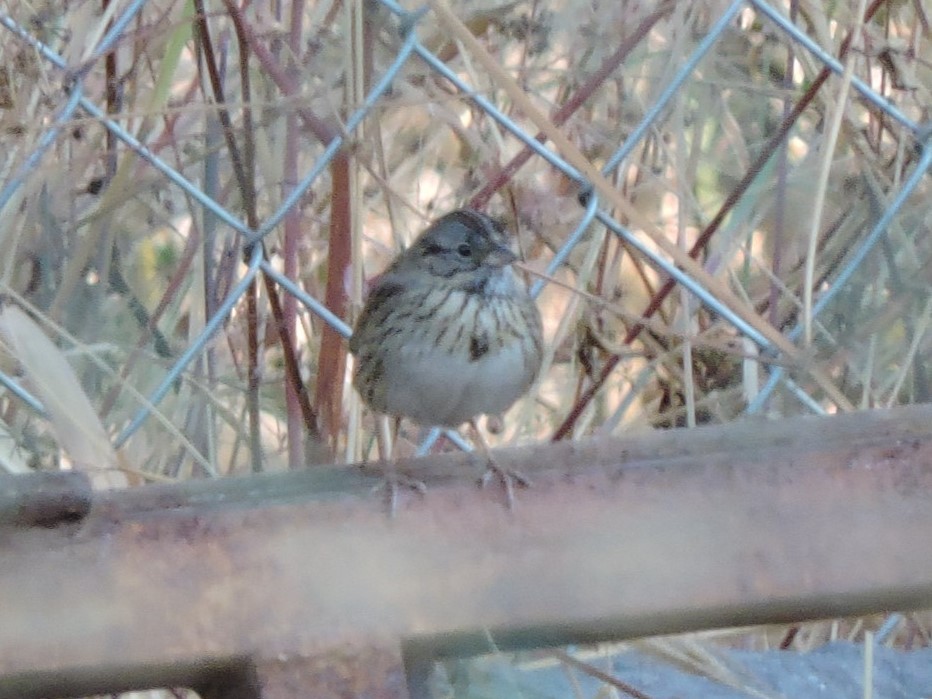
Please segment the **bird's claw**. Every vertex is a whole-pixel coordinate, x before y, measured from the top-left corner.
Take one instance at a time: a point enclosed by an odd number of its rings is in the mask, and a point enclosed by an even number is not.
[[[531,486],[531,480],[519,471],[505,468],[496,463],[492,458],[487,459],[487,469],[480,480],[480,486],[486,488],[494,476],[500,481],[505,492],[507,505],[509,510],[513,509],[514,505],[514,493],[515,485],[523,488],[527,488]]]
[[[397,510],[398,492],[400,488],[407,488],[415,491],[422,497],[426,495],[427,491],[427,486],[423,481],[403,475],[394,470],[390,470],[385,472],[382,480],[371,489],[373,493],[384,489],[386,493],[387,503],[390,518],[394,518]]]

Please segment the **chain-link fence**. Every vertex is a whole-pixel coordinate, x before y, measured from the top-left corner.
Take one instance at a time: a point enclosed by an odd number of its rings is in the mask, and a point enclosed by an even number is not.
[[[551,346],[544,377],[529,403],[525,433],[559,437],[619,428],[635,403],[651,407],[653,424],[691,424],[769,410],[823,412],[924,398],[931,198],[928,181],[932,150],[924,147],[932,59],[927,15],[920,2],[820,8],[755,0],[694,3],[566,3],[543,9],[535,3],[448,8],[442,0],[411,10],[393,2],[299,5],[290,17],[264,7],[137,0],[132,2],[72,3],[64,12],[17,4],[4,10],[0,99],[7,114],[0,208],[6,296],[33,316],[79,368],[80,381],[117,449],[142,439],[127,461],[147,473],[153,453],[174,450],[212,474],[248,440],[217,440],[218,426],[249,425],[253,444],[285,444],[309,433],[357,458],[359,409],[345,389],[345,345],[328,339],[327,327],[346,338],[352,303],[361,294],[360,239],[384,262],[393,235],[408,239],[427,219],[465,202],[485,207],[493,195],[522,242],[529,264],[545,274],[531,285],[542,301]],[[21,448],[48,418],[59,441],[70,402],[52,409],[56,378],[22,356],[38,345],[20,344],[2,373],[9,433]]]

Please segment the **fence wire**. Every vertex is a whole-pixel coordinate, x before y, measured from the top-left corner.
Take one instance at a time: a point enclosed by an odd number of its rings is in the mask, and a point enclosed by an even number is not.
[[[262,247],[254,244],[267,239],[295,207],[299,207],[339,153],[358,136],[361,125],[374,114],[414,61],[423,64],[450,89],[469,100],[539,158],[538,168],[553,168],[572,182],[579,192],[578,221],[548,262],[547,275],[557,275],[595,224],[603,225],[662,274],[690,292],[717,318],[727,321],[741,338],[749,339],[768,362],[763,365],[767,381],[745,406],[747,414],[765,410],[776,388],[782,385],[808,409],[824,413],[831,405],[812,383],[803,385],[787,376],[784,352],[745,317],[622,217],[616,207],[556,148],[529,129],[526,120],[515,120],[496,94],[484,94],[422,37],[425,23],[437,21],[431,8],[406,9],[390,0],[379,0],[401,39],[391,60],[376,70],[377,78],[358,108],[346,117],[340,130],[280,203],[254,230],[240,216],[170,163],[156,155],[141,134],[123,125],[119,115],[108,114],[98,83],[89,84],[89,76],[131,29],[149,0],[133,0],[114,16],[106,34],[79,61],[57,53],[33,26],[15,21],[12,14],[0,14],[7,41],[29,46],[61,81],[59,106],[43,127],[42,135],[16,167],[9,165],[0,196],[0,220],[9,221],[19,203],[17,196],[27,182],[39,175],[43,163],[56,156],[51,152],[75,119],[92,120],[183,192],[251,252],[247,264],[197,336],[188,344],[112,439],[117,448],[133,437],[215,338],[259,275],[266,275],[344,337],[350,336],[350,326],[262,255]],[[736,0],[726,5],[711,5],[717,15],[692,50],[668,75],[638,123],[619,138],[615,150],[606,157],[600,173],[609,178],[625,168],[649,138],[660,133],[677,97],[695,80],[704,59],[732,32],[747,26],[748,12],[773,32],[779,32],[801,57],[850,82],[859,100],[881,113],[887,130],[900,132],[915,151],[901,180],[891,183],[878,216],[854,248],[846,251],[820,286],[811,311],[815,318],[824,313],[880,244],[932,167],[932,148],[922,148],[930,133],[916,108],[902,108],[857,75],[849,75],[835,46],[824,47],[809,29],[787,17],[787,7],[762,0]],[[39,416],[46,415],[40,400],[29,392],[16,372],[0,372],[0,384]],[[782,333],[789,342],[798,342],[803,328],[799,323]],[[547,283],[543,278],[533,282],[532,292],[539,295]],[[914,225],[929,227],[928,210]],[[711,255],[704,265],[711,274],[717,272]],[[437,437],[436,431],[420,447],[424,452]],[[861,29],[855,28],[855,44]]]

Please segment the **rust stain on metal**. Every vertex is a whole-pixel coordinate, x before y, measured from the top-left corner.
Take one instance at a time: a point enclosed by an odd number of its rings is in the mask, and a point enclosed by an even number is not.
[[[0,474],[0,526],[33,527],[53,527],[77,523],[91,510],[92,490],[90,482],[85,474],[76,472],[37,472],[15,476]]]

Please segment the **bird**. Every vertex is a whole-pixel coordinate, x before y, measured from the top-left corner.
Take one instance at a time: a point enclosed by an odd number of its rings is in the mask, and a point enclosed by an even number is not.
[[[529,485],[525,476],[499,467],[492,459],[475,421],[480,414],[500,415],[529,390],[539,373],[544,352],[540,311],[512,266],[518,259],[508,243],[508,236],[501,222],[468,207],[450,212],[432,223],[374,280],[355,325],[348,347],[355,358],[353,384],[365,404],[376,413],[410,420],[422,426],[454,428],[469,422],[489,465],[483,483],[496,474],[503,483],[509,507],[513,505],[513,484]]]

